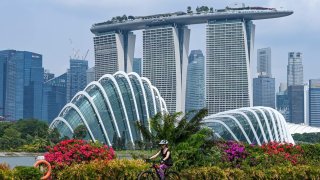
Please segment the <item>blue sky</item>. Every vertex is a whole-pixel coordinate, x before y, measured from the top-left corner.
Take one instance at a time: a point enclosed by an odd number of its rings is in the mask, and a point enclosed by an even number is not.
[[[219,9],[233,4],[237,1],[231,0],[217,0],[213,1],[203,0],[94,0],[1,0],[0,7],[0,49],[11,49],[33,51],[43,55],[43,67],[58,75],[64,73],[69,65],[69,57],[73,56],[73,52],[79,50],[79,56],[83,57],[89,48],[88,58],[90,67],[94,65],[93,35],[89,30],[92,24],[110,19],[114,16],[126,14],[127,15],[146,15],[160,13],[180,11],[185,11],[187,6],[191,6],[193,10],[198,6],[205,5]],[[256,25],[255,40],[255,48],[271,47],[272,53],[272,74],[276,78],[277,86],[279,82],[286,82],[286,70],[288,51],[299,51],[303,53],[303,60],[305,81],[312,78],[320,78],[320,60],[319,56],[320,48],[320,11],[316,9],[320,7],[320,0],[243,0],[238,2],[244,3],[251,6],[257,6],[272,7],[293,10],[295,14],[283,18],[254,21]],[[195,49],[202,49],[205,53],[205,25],[190,25],[191,35],[190,50]],[[135,31],[137,38],[135,56],[142,57],[142,39],[140,31]],[[256,50],[255,52],[251,67],[253,77],[256,77]]]

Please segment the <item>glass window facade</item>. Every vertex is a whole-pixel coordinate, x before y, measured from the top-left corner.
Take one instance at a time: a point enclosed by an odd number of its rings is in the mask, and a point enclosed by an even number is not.
[[[291,135],[287,127],[286,122],[284,118],[279,112],[274,109],[267,107],[260,106],[258,107],[250,107],[227,111],[212,115],[205,118],[204,119],[205,124],[214,131],[217,136],[222,138],[228,140],[242,141],[251,144],[256,144],[261,145],[261,144],[273,141],[281,142],[294,143]]]

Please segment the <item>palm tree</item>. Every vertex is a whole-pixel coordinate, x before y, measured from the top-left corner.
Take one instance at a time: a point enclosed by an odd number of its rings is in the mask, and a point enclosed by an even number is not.
[[[141,132],[144,138],[145,142],[151,143],[154,145],[158,143],[162,139],[166,139],[170,142],[170,146],[174,146],[188,139],[192,135],[200,131],[201,129],[203,119],[208,113],[207,109],[202,109],[196,112],[192,111],[186,114],[182,118],[182,113],[180,112],[175,113],[171,114],[165,114],[157,113],[150,121],[150,126],[151,132],[149,129],[139,122],[137,122],[137,127]]]

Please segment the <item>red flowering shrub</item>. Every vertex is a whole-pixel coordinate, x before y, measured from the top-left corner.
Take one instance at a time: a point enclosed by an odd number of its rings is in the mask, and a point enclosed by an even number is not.
[[[104,160],[108,161],[115,158],[115,154],[113,149],[112,148],[105,145],[103,145],[95,143],[89,143],[84,140],[72,139],[70,140],[64,140],[52,147],[48,147],[48,151],[49,152],[44,155],[46,160],[51,164],[53,169],[61,169],[74,163],[78,163],[87,162],[94,160]]]
[[[275,156],[280,158],[280,160],[283,160],[291,162],[292,165],[296,165],[300,160],[302,156],[303,152],[302,148],[298,145],[289,144],[285,144],[274,142],[270,142],[266,144],[263,144],[261,147],[262,151],[272,157],[276,157]]]

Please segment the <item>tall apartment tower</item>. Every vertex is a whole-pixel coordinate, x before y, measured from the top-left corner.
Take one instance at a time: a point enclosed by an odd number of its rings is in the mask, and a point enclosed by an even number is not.
[[[295,85],[303,85],[303,72],[302,57],[302,53],[298,52],[289,52],[288,57],[287,74],[287,84],[288,86]]]
[[[311,126],[315,126],[320,127],[320,79],[313,79],[309,80],[309,118],[309,125]]]
[[[132,70],[132,65],[134,53],[135,41],[136,36],[131,32],[108,32],[104,33],[95,33],[94,41],[95,61],[95,79],[97,80],[105,74],[112,74],[118,71],[131,72]]]
[[[228,110],[252,106],[252,97],[250,75],[250,65],[251,54],[253,50],[254,31],[255,27],[251,21],[235,20],[225,20],[221,21],[209,21],[209,22],[206,28],[206,50],[207,54],[206,61],[206,107],[208,108],[209,114],[212,114]]]
[[[304,89],[304,85],[290,85],[292,86],[288,86],[288,91],[289,109],[289,119],[286,121],[293,123],[299,124],[303,124],[305,121],[305,117],[304,113],[305,109],[304,105],[305,105],[304,95],[305,91]]]
[[[258,75],[260,75],[268,77],[272,77],[271,70],[271,48],[267,47],[269,48],[265,48],[259,49],[257,51],[257,69]]]
[[[41,119],[42,92],[44,77],[44,70],[42,66],[42,55],[36,53],[24,51],[9,50],[0,51],[0,67],[3,71],[0,71],[1,75],[0,82],[0,100],[2,103],[0,102],[2,116],[9,120],[16,120],[24,118],[34,118]]]
[[[166,102],[167,108],[170,113],[181,111],[185,111],[185,101],[186,79],[186,75],[188,60],[190,30],[186,27],[174,27],[169,25],[167,26],[154,27],[143,30],[143,68],[142,72],[143,76],[148,78],[154,86],[156,86]]]
[[[192,50],[189,56],[189,62],[187,70],[187,76],[186,101],[185,110],[187,112],[193,110],[197,110],[201,109],[205,107],[205,61],[204,56],[201,50]]]
[[[67,101],[70,101],[77,92],[82,90],[86,87],[87,83],[87,73],[86,75],[88,68],[88,61],[84,60],[72,59],[70,59],[70,68],[68,69],[67,76]]]

